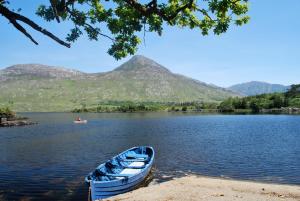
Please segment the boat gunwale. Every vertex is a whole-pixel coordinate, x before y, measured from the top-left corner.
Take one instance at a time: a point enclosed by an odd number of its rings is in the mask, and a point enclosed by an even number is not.
[[[106,191],[115,191],[113,190],[109,190],[112,189],[122,188],[126,188],[130,187],[131,184],[136,185],[133,183],[137,182],[141,182],[146,178],[149,173],[151,169],[147,169],[147,172],[143,173],[143,175],[142,176],[135,179],[136,180],[132,180],[129,182],[127,182],[121,185],[109,186],[100,186],[96,183],[93,183],[93,187],[97,189],[97,190]]]
[[[144,181],[148,174],[148,173],[130,183],[128,183],[124,185],[117,186],[111,187],[107,189],[107,187],[102,188],[102,187],[93,186],[93,191],[98,195],[102,194],[103,195],[109,195],[107,194],[113,195],[113,194],[115,195],[120,194],[120,193],[129,191],[136,188],[137,187]]]

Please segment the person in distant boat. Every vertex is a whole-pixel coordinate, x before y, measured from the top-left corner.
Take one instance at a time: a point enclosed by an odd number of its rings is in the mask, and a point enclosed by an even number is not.
[[[77,116],[76,121],[81,121],[81,119],[82,118],[78,117]]]

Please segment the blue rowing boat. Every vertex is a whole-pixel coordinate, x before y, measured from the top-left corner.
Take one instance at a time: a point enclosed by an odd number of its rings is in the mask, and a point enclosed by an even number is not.
[[[145,179],[149,173],[153,164],[154,160],[154,148],[147,146],[142,146],[138,147],[134,147],[123,152],[104,163],[99,165],[95,170],[85,177],[85,181],[89,183],[90,189],[91,197],[93,201],[100,199],[102,199],[133,190],[139,186]]]

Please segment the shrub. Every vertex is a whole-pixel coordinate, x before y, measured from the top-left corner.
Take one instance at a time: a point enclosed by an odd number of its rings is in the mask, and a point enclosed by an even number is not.
[[[7,107],[3,108],[0,108],[0,118],[8,118],[6,119],[14,118],[16,116],[15,112],[14,112],[10,109]]]

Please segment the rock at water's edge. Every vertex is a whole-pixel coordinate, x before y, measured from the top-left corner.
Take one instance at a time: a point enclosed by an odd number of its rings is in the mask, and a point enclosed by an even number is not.
[[[36,122],[32,122],[27,120],[15,120],[13,121],[5,121],[0,123],[0,127],[5,127],[20,126],[31,125],[36,124]]]

